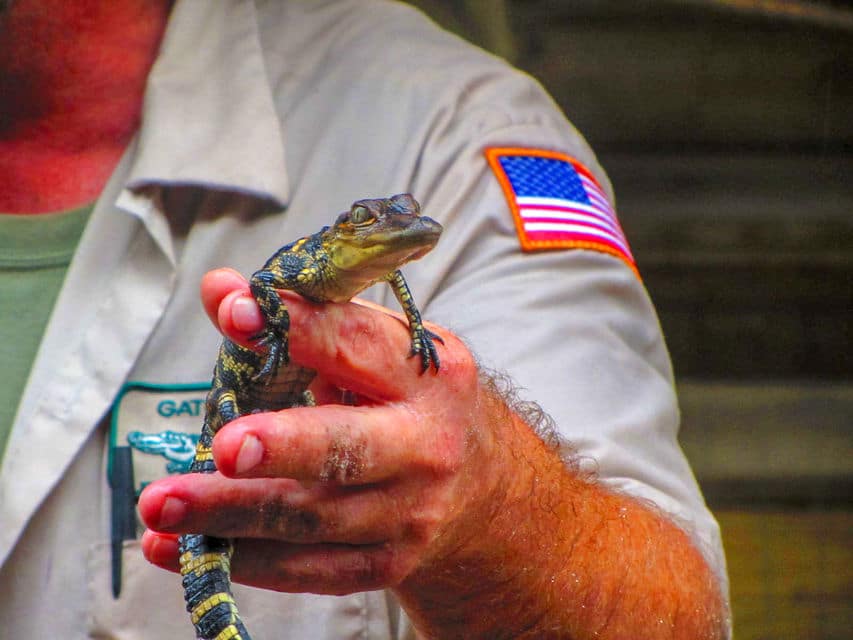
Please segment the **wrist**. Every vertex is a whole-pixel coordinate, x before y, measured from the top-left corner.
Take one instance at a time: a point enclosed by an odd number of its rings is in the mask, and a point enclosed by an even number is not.
[[[519,414],[528,415],[523,409],[512,411],[494,393],[486,403],[489,438],[477,438],[481,449],[473,455],[466,483],[477,488],[444,538],[442,546],[394,589],[422,637],[513,638],[559,637],[718,638],[725,637],[725,608],[718,581],[686,533],[657,511],[633,499],[610,491],[581,474],[558,455],[557,448],[538,435]]]
[[[546,562],[555,558],[560,537],[552,535],[566,516],[565,483],[572,480],[552,445],[546,444],[519,415],[509,408],[492,384],[481,384],[478,413],[482,416],[465,472],[460,479],[465,499],[461,503],[458,518],[447,527],[433,553],[394,590],[423,637],[495,637],[495,633],[517,637],[540,616],[536,600],[543,591],[542,581],[552,574]]]

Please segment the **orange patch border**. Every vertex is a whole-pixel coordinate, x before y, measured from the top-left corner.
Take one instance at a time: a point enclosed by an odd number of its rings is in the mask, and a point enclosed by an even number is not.
[[[601,189],[601,184],[591,172],[576,159],[564,153],[550,150],[513,147],[488,147],[484,151],[487,161],[498,180],[512,214],[521,248],[526,252],[560,249],[586,249],[615,256],[627,264],[638,277],[640,277],[636,264],[629,256],[605,243],[583,240],[531,240],[523,228],[523,222],[512,186],[499,160],[503,156],[533,156],[564,161],[569,163],[580,173],[587,177]]]

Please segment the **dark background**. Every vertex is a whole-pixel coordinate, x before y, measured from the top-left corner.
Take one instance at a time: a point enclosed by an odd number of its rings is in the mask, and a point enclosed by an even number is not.
[[[538,77],[593,146],[614,183],[620,217],[661,320],[676,370],[684,420],[681,441],[722,527],[730,570],[737,639],[793,638],[846,640],[853,631],[853,482],[853,3],[794,0],[419,0],[414,2],[443,24]]]

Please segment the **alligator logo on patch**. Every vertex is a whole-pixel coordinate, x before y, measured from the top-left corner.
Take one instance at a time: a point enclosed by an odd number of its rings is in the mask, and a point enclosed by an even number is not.
[[[194,457],[199,435],[169,430],[165,430],[158,433],[149,434],[138,431],[133,431],[127,434],[127,440],[131,447],[147,454],[163,456],[167,461],[166,471],[171,474],[188,472]]]

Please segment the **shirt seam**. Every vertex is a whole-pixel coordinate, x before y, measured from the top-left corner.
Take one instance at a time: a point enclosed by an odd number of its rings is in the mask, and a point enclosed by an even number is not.
[[[4,252],[0,251],[0,269],[21,269],[32,270],[44,268],[51,268],[65,266],[69,265],[76,250],[65,250],[61,251],[46,252],[34,255],[31,254],[26,256],[4,255]]]

